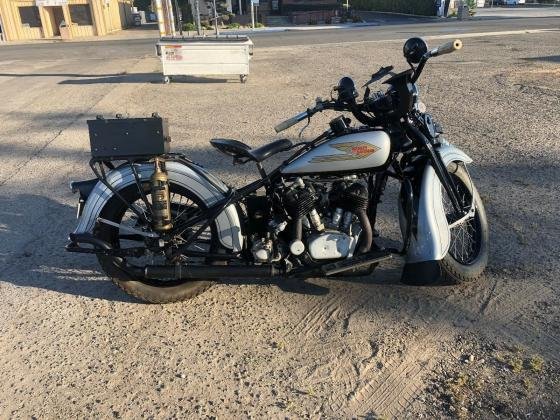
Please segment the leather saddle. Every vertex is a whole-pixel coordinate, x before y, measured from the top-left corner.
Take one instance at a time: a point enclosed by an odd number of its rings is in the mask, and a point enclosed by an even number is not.
[[[223,153],[234,158],[234,164],[240,163],[243,164],[252,161],[260,163],[275,154],[291,149],[293,145],[291,141],[287,139],[280,139],[256,148],[252,148],[246,144],[240,141],[231,139],[211,139],[210,144]]]

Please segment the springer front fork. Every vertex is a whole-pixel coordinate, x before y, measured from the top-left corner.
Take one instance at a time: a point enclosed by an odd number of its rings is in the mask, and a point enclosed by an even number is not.
[[[410,121],[408,121],[408,128],[427,153],[431,164],[438,178],[446,192],[451,202],[453,209],[455,212],[455,219],[459,219],[465,217],[469,212],[461,202],[456,185],[440,156],[428,138]]]

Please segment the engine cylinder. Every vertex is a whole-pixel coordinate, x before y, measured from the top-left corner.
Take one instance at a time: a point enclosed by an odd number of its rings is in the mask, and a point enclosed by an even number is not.
[[[363,210],[367,210],[369,200],[368,195],[367,188],[363,185],[359,183],[354,183],[347,188],[344,192],[344,201],[345,209],[352,212],[357,213]]]
[[[316,200],[316,196],[311,191],[301,188],[303,189],[292,190],[286,194],[285,201],[286,209],[290,216],[296,220],[302,218],[308,214],[312,211],[315,205]]]

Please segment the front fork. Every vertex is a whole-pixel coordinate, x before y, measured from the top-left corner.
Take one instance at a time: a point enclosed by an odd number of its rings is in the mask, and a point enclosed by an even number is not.
[[[407,123],[407,128],[411,131],[415,138],[423,147],[427,153],[431,164],[438,178],[445,190],[450,200],[455,212],[455,220],[461,219],[468,215],[472,206],[469,206],[469,209],[465,209],[464,205],[461,202],[455,182],[449,173],[446,166],[442,160],[440,154],[436,151],[428,138],[409,120]]]

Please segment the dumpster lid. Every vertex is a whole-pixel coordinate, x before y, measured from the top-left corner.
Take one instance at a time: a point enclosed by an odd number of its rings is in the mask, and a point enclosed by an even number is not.
[[[159,43],[167,43],[165,44],[174,43],[193,43],[216,42],[224,42],[241,43],[246,42],[251,40],[247,36],[241,35],[224,35],[226,36],[212,37],[176,37],[162,37],[159,41]]]

